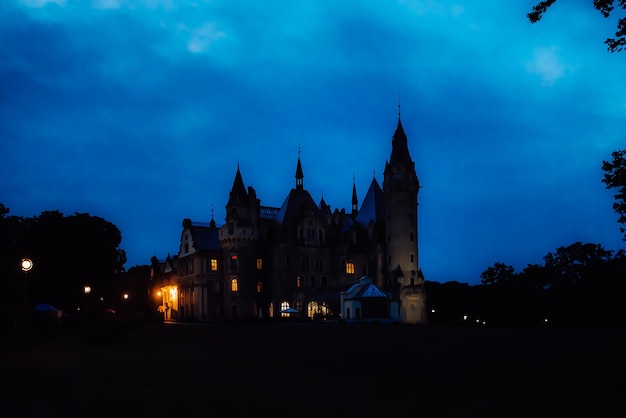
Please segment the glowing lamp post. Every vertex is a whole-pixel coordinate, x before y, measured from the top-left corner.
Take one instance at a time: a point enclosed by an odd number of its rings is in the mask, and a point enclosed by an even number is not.
[[[128,292],[124,292],[122,295],[123,304],[124,312],[127,313],[128,313],[128,303],[130,296]]]
[[[83,289],[85,296],[85,320],[88,325],[89,322],[89,294],[90,294],[92,290],[91,286],[87,285],[85,285]]]
[[[20,266],[25,275],[24,288],[24,338],[28,338],[28,272],[32,269],[33,265],[33,261],[28,258],[22,258]]]
[[[31,270],[33,266],[33,261],[28,258],[23,258],[21,262],[21,269],[26,273]]]

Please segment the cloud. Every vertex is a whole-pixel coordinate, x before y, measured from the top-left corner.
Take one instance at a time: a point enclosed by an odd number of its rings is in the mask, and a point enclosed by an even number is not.
[[[464,13],[464,7],[459,4],[444,4],[433,0],[425,1],[421,0],[417,1],[413,0],[403,0],[399,1],[399,5],[406,5],[410,11],[419,16],[428,15],[448,16],[457,17]]]
[[[45,7],[48,3],[60,5],[58,6],[65,6],[66,4],[66,0],[20,0],[20,2],[28,7],[33,7],[38,8]]]
[[[562,62],[556,47],[550,47],[546,48],[537,48],[534,53],[532,60],[526,63],[526,71],[540,77],[542,86],[552,86],[554,82],[564,76],[568,66]]]
[[[19,5],[0,15],[0,150],[0,193],[14,214],[32,216],[43,210],[86,211],[109,219],[122,229],[130,266],[176,249],[182,217],[208,221],[214,204],[216,222],[224,221],[224,205],[239,164],[246,184],[254,186],[263,205],[280,205],[292,187],[299,146],[308,190],[317,202],[322,194],[331,207],[350,208],[353,181],[362,200],[374,173],[380,183],[396,121],[398,92],[402,97],[402,120],[423,189],[420,193],[420,256],[429,279],[454,278],[473,280],[494,260],[524,266],[559,245],[566,245],[588,217],[604,222],[589,222],[589,237],[611,247],[622,239],[611,211],[612,199],[598,179],[600,162],[623,143],[626,91],[622,82],[626,67],[622,55],[609,55],[599,43],[583,42],[548,21],[532,26],[525,17],[526,7],[483,0],[454,6],[454,1],[342,2],[218,2],[183,0],[7,0]],[[569,18],[590,31],[598,28],[587,9]],[[154,205],[154,196],[168,195]]]
[[[187,49],[193,53],[203,53],[208,51],[212,45],[220,39],[226,36],[226,33],[217,29],[216,23],[212,22],[205,22],[203,25],[190,31],[190,38],[187,44]],[[182,25],[179,29],[186,30],[187,28]]]
[[[110,9],[117,9],[122,7],[122,0],[92,0],[92,4],[95,9],[109,10]]]

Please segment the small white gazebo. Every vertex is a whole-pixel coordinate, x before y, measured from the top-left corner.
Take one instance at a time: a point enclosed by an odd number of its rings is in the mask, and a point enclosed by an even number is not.
[[[399,321],[399,302],[392,300],[391,296],[379,289],[369,277],[362,276],[359,281],[348,289],[340,294],[341,318],[347,322],[394,322]]]

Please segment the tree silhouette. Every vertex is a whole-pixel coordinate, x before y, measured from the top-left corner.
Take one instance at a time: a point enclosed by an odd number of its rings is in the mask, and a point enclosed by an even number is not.
[[[19,260],[25,256],[34,260],[34,268],[28,275],[28,290],[31,301],[50,303],[63,310],[74,311],[85,303],[84,285],[89,285],[93,288],[92,299],[109,298],[108,293],[115,277],[123,273],[126,260],[125,251],[119,247],[121,240],[121,233],[116,226],[102,218],[84,213],[65,216],[60,211],[44,211],[38,216],[28,218],[8,216],[8,209],[1,204],[0,209],[0,248],[2,255],[0,259],[0,268],[6,273],[4,283],[11,294],[19,290],[23,282],[23,275],[19,267]]]
[[[620,52],[626,45],[626,17],[622,17],[618,19],[617,26],[617,31],[615,34],[616,38],[607,38],[604,43],[607,44],[608,50],[611,52]],[[532,24],[541,20],[544,14],[557,0],[544,0],[546,1],[541,1],[534,6],[531,12],[526,15]],[[607,19],[614,11],[616,0],[593,0],[593,7],[601,13]],[[617,3],[618,7],[625,11],[626,11],[626,0],[618,0]]]
[[[515,275],[513,267],[500,262],[496,262],[493,266],[489,267],[480,275],[481,279],[481,284],[486,285],[503,284],[512,280]]]
[[[603,161],[602,168],[605,173],[602,182],[606,184],[607,189],[616,189],[617,193],[614,195],[615,199],[613,206],[614,211],[620,215],[618,221],[621,225],[626,224],[626,160],[625,158],[626,150],[619,150],[612,153],[613,158],[611,162],[607,161]],[[623,240],[626,241],[626,228],[620,226],[620,230],[624,235]]]

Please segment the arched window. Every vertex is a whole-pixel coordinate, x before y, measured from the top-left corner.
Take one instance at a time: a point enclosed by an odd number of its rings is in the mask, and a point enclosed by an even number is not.
[[[231,281],[231,292],[238,292],[238,280],[235,278],[234,277]]]

